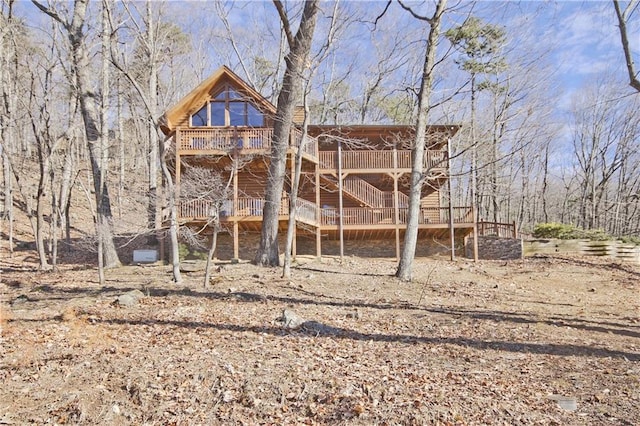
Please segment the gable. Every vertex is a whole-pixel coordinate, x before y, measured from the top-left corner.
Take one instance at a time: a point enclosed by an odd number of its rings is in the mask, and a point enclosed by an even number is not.
[[[159,120],[161,129],[165,135],[169,135],[175,132],[176,128],[188,125],[190,116],[195,113],[210,100],[214,98],[223,91],[230,89],[245,97],[253,104],[267,114],[275,114],[275,107],[259,93],[252,88],[226,66],[222,66],[208,78],[201,83],[172,107],[165,112]]]

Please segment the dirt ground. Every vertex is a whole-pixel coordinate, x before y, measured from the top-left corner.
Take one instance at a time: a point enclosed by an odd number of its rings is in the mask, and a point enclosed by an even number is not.
[[[182,285],[172,284],[168,266],[126,266],[107,272],[107,285],[99,286],[95,269],[66,264],[59,272],[37,272],[34,264],[18,256],[1,259],[0,424],[221,425],[241,424],[458,425],[639,425],[640,417],[640,267],[591,258],[528,258],[524,261],[504,262],[431,259],[417,259],[412,284],[393,279],[394,260],[347,258],[342,264],[336,259],[300,259],[289,281],[280,278],[280,270],[259,268],[246,263],[222,265],[207,289],[202,286],[203,272],[186,273]],[[285,309],[306,320],[299,328],[278,321]]]

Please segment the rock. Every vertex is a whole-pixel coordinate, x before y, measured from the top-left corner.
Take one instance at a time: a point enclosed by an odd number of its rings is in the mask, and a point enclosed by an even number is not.
[[[223,402],[227,403],[231,402],[235,400],[235,397],[232,391],[228,390],[223,393]]]
[[[549,399],[556,401],[559,406],[564,409],[570,411],[577,411],[577,399],[574,397],[570,397],[559,395],[550,395]]]
[[[284,328],[292,329],[296,329],[298,328],[307,321],[303,318],[299,316],[294,312],[288,309],[284,309],[282,315],[278,320],[283,323]]]
[[[28,296],[24,295],[19,295],[11,302],[12,306],[23,304],[29,301],[29,300]]]
[[[117,297],[113,304],[120,306],[128,307],[132,307],[138,304],[139,300],[143,298],[144,294],[139,290],[135,289],[135,290],[130,291],[121,295]]]
[[[291,310],[284,309],[281,317],[276,320],[281,322],[284,328],[293,330],[296,329],[317,334],[334,334],[332,335],[340,334],[341,330],[325,324],[316,321],[304,319]]]
[[[184,261],[180,263],[180,271],[188,273],[189,272],[197,272],[204,271],[206,266],[206,262],[202,261]]]
[[[355,319],[359,319],[360,317],[359,311],[356,309],[355,308],[353,312],[348,312],[346,315],[347,318]]]

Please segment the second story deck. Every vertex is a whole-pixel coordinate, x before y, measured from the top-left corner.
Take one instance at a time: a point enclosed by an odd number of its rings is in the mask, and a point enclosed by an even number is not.
[[[336,171],[340,168],[345,172],[368,173],[397,172],[409,172],[412,167],[412,152],[409,150],[343,150],[340,159],[338,151],[319,151],[319,165],[321,173],[330,173]],[[424,169],[441,172],[445,172],[448,168],[448,155],[446,150],[425,150],[423,165]]]
[[[273,128],[240,127],[208,128],[194,128],[178,129],[176,133],[176,143],[179,155],[223,155],[234,151],[248,155],[266,155],[271,148],[273,136]],[[342,150],[340,160],[338,151],[319,151],[318,140],[308,135],[302,147],[304,158],[318,164],[320,173],[334,173],[341,168],[344,172],[367,173],[402,172],[410,172],[412,165],[412,154],[410,150]],[[448,166],[448,156],[446,150],[425,150],[423,167],[427,170],[441,174],[446,173]],[[302,132],[294,127],[290,134],[289,146],[292,152],[296,152],[297,147],[301,146]]]
[[[235,151],[249,155],[266,155],[271,148],[273,136],[273,128],[239,127],[200,127],[196,128],[177,129],[176,134],[176,142],[178,153],[182,155],[220,155]],[[289,138],[289,147],[294,152],[301,146],[305,158],[317,163],[318,159],[318,140],[311,136],[307,136],[305,143],[301,145],[302,133],[299,129],[293,128]]]

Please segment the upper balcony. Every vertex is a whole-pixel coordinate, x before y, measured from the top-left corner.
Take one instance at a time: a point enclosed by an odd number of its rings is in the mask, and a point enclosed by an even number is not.
[[[409,172],[412,167],[412,156],[410,150],[342,150],[341,167],[343,172],[371,173],[379,173],[387,171],[404,171]],[[445,174],[448,167],[448,155],[446,150],[426,150],[424,158],[424,169],[430,169],[433,173]],[[338,171],[338,152],[334,151],[319,151],[319,164],[321,173]]]
[[[243,154],[266,155],[271,148],[273,133],[273,128],[239,127],[198,127],[200,128],[176,129],[176,143],[179,155],[217,155],[234,151],[238,151]],[[318,162],[318,142],[315,137],[307,136],[307,140],[302,149],[304,158],[314,162]],[[296,152],[302,138],[302,132],[294,127],[290,133],[289,144],[291,152]]]

